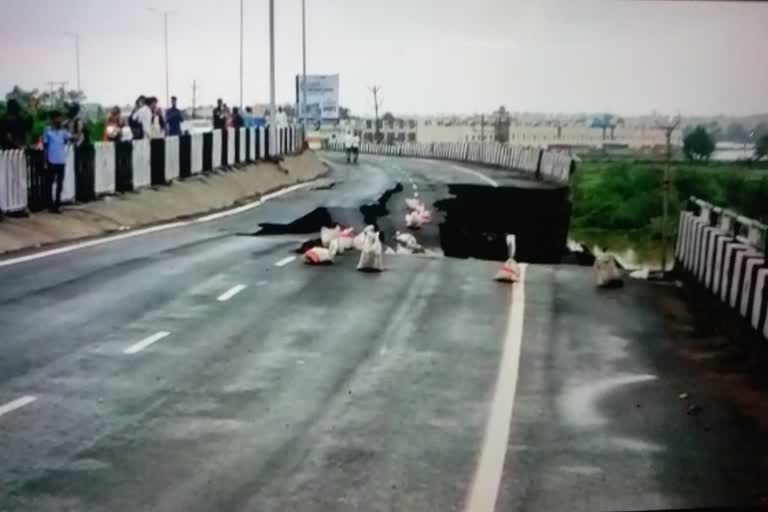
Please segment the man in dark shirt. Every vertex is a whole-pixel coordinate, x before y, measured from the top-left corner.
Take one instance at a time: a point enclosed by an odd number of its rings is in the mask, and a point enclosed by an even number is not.
[[[167,109],[165,118],[167,134],[169,136],[177,136],[181,135],[181,124],[183,120],[183,114],[177,107],[177,98],[173,95],[171,98],[171,107]]]
[[[22,114],[22,112],[19,104],[16,100],[12,99],[7,102],[6,109],[6,114],[0,118],[0,149],[16,149],[24,147],[27,142],[27,136],[32,127],[32,119]]]
[[[237,129],[244,127],[244,121],[243,117],[240,113],[239,107],[234,107],[232,111],[232,126]]]
[[[226,128],[227,115],[224,107],[222,99],[219,98],[217,101],[217,105],[213,111],[213,128],[222,130]]]

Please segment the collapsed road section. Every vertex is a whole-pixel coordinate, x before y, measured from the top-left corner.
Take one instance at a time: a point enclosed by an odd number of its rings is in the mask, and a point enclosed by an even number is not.
[[[420,197],[435,214],[433,222],[411,231],[425,248],[442,251],[445,256],[503,261],[508,258],[506,235],[515,234],[517,241],[517,260],[534,263],[560,263],[567,254],[567,237],[571,207],[568,188],[515,179],[500,182],[497,187],[474,184],[429,184],[428,193]],[[398,232],[408,230],[405,218],[407,213],[406,202],[411,196],[403,191],[402,183],[396,183],[382,194],[375,202],[362,204],[356,207],[321,206],[288,223],[262,223],[254,235],[304,234],[317,236],[321,229],[338,226],[351,227],[358,232],[368,225],[374,226],[384,244],[395,246],[395,238]],[[296,250],[301,251],[314,245],[317,240],[309,240]]]

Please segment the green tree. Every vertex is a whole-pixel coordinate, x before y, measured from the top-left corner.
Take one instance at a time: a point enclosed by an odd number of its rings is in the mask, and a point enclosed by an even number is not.
[[[391,112],[385,112],[382,116],[382,120],[386,123],[394,122],[395,121],[395,117],[394,116]]]
[[[342,106],[341,106],[339,108],[339,115],[340,119],[349,119],[351,114],[350,109]]]
[[[689,160],[708,160],[715,148],[715,143],[714,139],[704,126],[699,125],[684,137],[683,142],[683,152]]]
[[[759,160],[767,155],[768,155],[768,134],[764,134],[756,141],[755,145],[754,154],[754,159]]]
[[[13,99],[17,101],[23,111],[28,111],[35,107],[36,107],[36,98],[38,97],[39,93],[38,89],[26,90],[23,89],[17,85],[15,85],[10,92],[5,95],[6,102]]]

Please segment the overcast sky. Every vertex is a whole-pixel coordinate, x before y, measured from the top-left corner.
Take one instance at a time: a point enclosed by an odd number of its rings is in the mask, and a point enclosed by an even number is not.
[[[382,85],[385,109],[399,114],[466,113],[492,110],[503,104],[513,111],[565,112],[606,111],[627,114],[647,114],[653,111],[689,114],[747,114],[768,111],[768,4],[747,2],[632,1],[605,0],[307,0],[308,73],[341,73],[340,102],[359,115],[373,112],[367,85]],[[165,97],[161,16],[145,10],[149,5],[174,11],[169,18],[170,88],[184,106],[190,104],[193,78],[199,83],[198,103],[212,103],[218,96],[235,105],[238,99],[239,0],[3,0],[0,21],[0,91],[5,92],[17,83],[26,88],[43,88],[48,80],[66,80],[75,85],[74,41],[65,32],[80,32],[82,86],[91,102],[127,104],[141,93]],[[268,0],[245,0],[245,103],[268,102]],[[278,101],[294,101],[293,75],[301,70],[300,0],[276,0],[276,60]]]

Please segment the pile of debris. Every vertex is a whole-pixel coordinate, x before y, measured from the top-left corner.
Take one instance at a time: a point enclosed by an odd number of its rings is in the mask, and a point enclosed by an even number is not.
[[[342,254],[350,250],[358,250],[360,254],[357,266],[357,270],[378,272],[383,270],[383,247],[379,238],[379,233],[375,231],[374,226],[368,226],[356,236],[352,227],[346,228],[337,225],[333,228],[321,227],[319,245],[313,245],[305,249],[303,255],[303,261],[310,265],[329,265],[333,263],[337,255]]]

